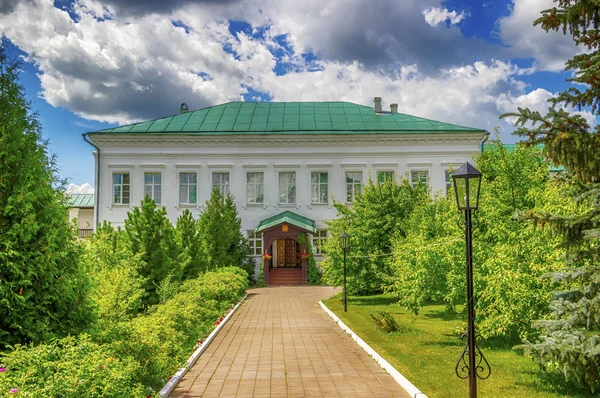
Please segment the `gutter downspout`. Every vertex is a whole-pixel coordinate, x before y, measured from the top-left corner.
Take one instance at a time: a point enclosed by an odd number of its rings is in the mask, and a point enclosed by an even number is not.
[[[85,142],[86,142],[95,148],[97,153],[95,168],[96,166],[95,199],[95,220],[96,222],[95,229],[96,231],[99,224],[99,197],[100,175],[100,148],[88,139],[88,133],[83,133],[82,135]]]
[[[480,143],[481,153],[485,152],[484,151],[484,146],[485,142],[489,139],[490,133],[491,132],[486,131],[484,136]]]

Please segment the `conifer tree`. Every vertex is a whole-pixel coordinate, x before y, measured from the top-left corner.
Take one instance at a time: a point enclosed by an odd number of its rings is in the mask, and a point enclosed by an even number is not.
[[[128,248],[134,254],[140,254],[144,265],[139,271],[141,276],[146,280],[144,286],[147,295],[142,302],[146,306],[156,304],[160,301],[157,292],[157,288],[168,276],[174,281],[181,280],[181,271],[178,264],[178,253],[174,229],[167,216],[165,207],[157,208],[156,203],[148,195],[141,201],[141,206],[133,209],[128,215],[125,221],[125,229],[128,239]]]
[[[541,211],[525,213],[525,217],[560,236],[567,251],[565,269],[550,276],[560,289],[550,304],[553,311],[553,319],[537,322],[542,335],[536,343],[526,343],[526,347],[531,351],[538,362],[549,369],[559,369],[568,378],[574,378],[594,390],[600,388],[600,129],[597,125],[593,130],[583,117],[570,111],[574,109],[591,111],[597,118],[600,111],[600,32],[598,28],[600,20],[600,5],[597,1],[577,0],[557,0],[554,8],[542,11],[542,16],[533,23],[548,31],[561,31],[570,35],[583,51],[566,62],[566,70],[574,71],[574,76],[568,80],[578,84],[565,91],[552,100],[553,106],[545,116],[538,112],[519,108],[517,112],[504,115],[517,118],[517,134],[526,138],[530,145],[544,144],[543,154],[555,164],[564,166],[565,193],[577,204],[576,211],[556,214]]]
[[[206,202],[206,207],[199,220],[199,231],[204,242],[209,269],[213,269],[228,266],[241,266],[249,252],[248,246],[246,240],[242,234],[241,227],[241,220],[238,215],[236,206],[232,196],[225,197],[217,190],[213,190],[210,200]]]
[[[187,208],[177,220],[176,229],[177,241],[179,248],[179,263],[183,280],[195,278],[201,273],[206,271],[206,264],[203,244],[203,240],[198,232],[198,226],[197,222],[193,217],[191,212]]]
[[[58,180],[55,159],[47,155],[47,142],[42,140],[41,127],[26,98],[24,89],[19,82],[19,64],[9,59],[5,41],[0,46],[0,347],[11,344],[45,340],[50,337],[74,333],[86,326],[90,320],[92,312],[87,299],[89,284],[85,271],[79,261],[81,251],[77,242],[74,228],[67,220],[67,206],[64,183]]]

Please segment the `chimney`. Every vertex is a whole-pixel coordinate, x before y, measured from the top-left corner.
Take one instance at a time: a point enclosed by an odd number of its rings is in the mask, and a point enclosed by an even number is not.
[[[179,110],[180,114],[188,113],[186,112],[190,111],[188,109],[188,105],[187,107],[186,103],[182,103],[180,107],[180,112]]]
[[[396,103],[392,103],[391,105],[390,103],[390,107],[391,113],[398,113],[398,104]]]
[[[374,112],[377,113],[381,113],[382,111],[382,98],[380,97],[374,97]]]

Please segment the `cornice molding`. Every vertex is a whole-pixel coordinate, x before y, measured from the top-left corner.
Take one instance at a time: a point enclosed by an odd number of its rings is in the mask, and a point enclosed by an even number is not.
[[[104,145],[126,146],[131,145],[147,145],[151,146],[158,145],[163,147],[168,145],[177,146],[245,146],[254,145],[260,147],[274,147],[296,145],[305,147],[312,144],[320,146],[325,145],[358,146],[368,145],[413,144],[429,145],[434,144],[456,144],[473,143],[478,144],[480,140],[479,136],[469,135],[443,135],[434,134],[428,135],[384,136],[349,136],[329,137],[299,136],[291,137],[287,136],[259,137],[193,137],[189,136],[175,137],[160,137],[144,136],[126,137],[120,136],[94,137],[94,143],[99,146]]]

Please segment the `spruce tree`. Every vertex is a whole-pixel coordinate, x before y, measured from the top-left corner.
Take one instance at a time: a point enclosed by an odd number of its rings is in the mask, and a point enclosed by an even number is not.
[[[193,217],[191,212],[187,208],[177,220],[176,229],[177,241],[179,248],[179,265],[181,269],[182,279],[190,279],[198,277],[198,275],[206,270],[206,266],[203,242],[198,231],[198,223]]]
[[[249,252],[248,244],[242,234],[241,227],[241,220],[238,215],[236,206],[232,196],[225,197],[217,190],[213,190],[211,197],[206,203],[205,209],[201,215],[199,221],[199,230],[205,247],[209,270],[221,267],[232,266],[241,266]]]
[[[88,325],[92,313],[87,300],[89,282],[80,260],[80,248],[77,241],[74,227],[69,224],[64,183],[58,179],[55,158],[48,155],[47,142],[42,140],[41,127],[26,98],[24,89],[19,82],[19,63],[11,60],[7,53],[6,43],[0,44],[0,347],[12,344],[44,340],[50,337],[76,332]]]
[[[552,108],[543,116],[539,112],[519,108],[517,112],[504,115],[517,118],[518,128],[515,133],[527,139],[529,145],[543,144],[543,154],[555,164],[564,166],[565,172],[562,177],[565,185],[565,192],[576,204],[576,210],[557,214],[541,211],[525,213],[524,217],[546,228],[562,238],[563,245],[566,249],[565,269],[550,276],[560,289],[550,304],[553,314],[552,319],[537,322],[541,333],[539,341],[525,344],[540,364],[548,369],[558,369],[568,378],[579,380],[594,391],[600,387],[600,136],[599,126],[592,129],[584,117],[569,111],[573,109],[589,110],[597,117],[600,111],[600,32],[598,28],[600,17],[600,5],[597,1],[577,0],[558,0],[554,8],[543,11],[541,17],[533,23],[548,31],[561,31],[572,36],[575,42],[584,51],[566,62],[566,70],[575,73],[569,80],[577,84],[554,98]]]
[[[168,277],[175,281],[181,280],[181,270],[178,263],[178,253],[174,229],[167,216],[165,207],[157,208],[156,203],[147,195],[141,202],[141,206],[133,209],[128,215],[125,221],[125,229],[128,239],[128,248],[134,254],[140,254],[144,265],[139,271],[141,276],[146,280],[144,286],[147,295],[143,301],[144,307],[159,303],[159,297],[157,291],[158,286]]]

